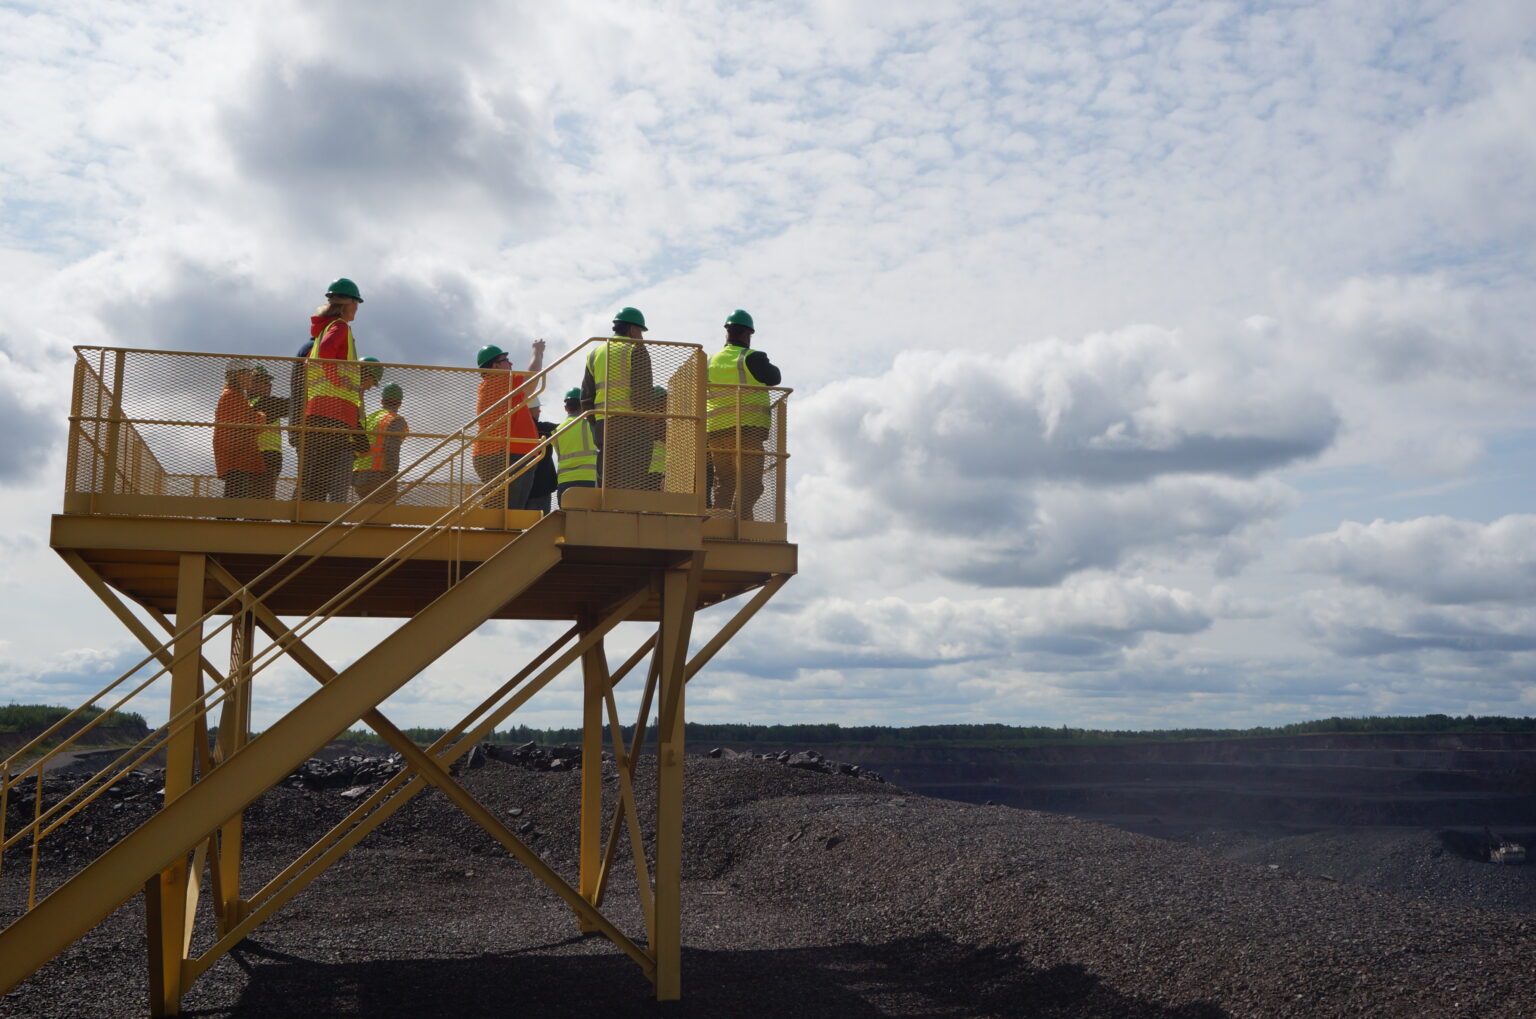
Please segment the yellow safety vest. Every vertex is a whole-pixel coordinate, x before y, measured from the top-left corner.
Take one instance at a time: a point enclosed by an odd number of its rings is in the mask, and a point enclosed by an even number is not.
[[[602,420],[608,412],[632,411],[630,380],[634,343],[626,339],[616,337],[588,352],[587,365],[595,384],[594,410],[597,419]]]
[[[650,474],[664,474],[666,470],[665,440],[657,439],[653,441],[652,456],[648,470]]]
[[[385,469],[385,442],[388,431],[398,415],[381,407],[369,414],[366,420],[365,429],[369,436],[371,443],[369,451],[356,457],[353,466],[353,471],[380,471]]]
[[[257,448],[261,451],[281,451],[281,432],[276,426],[261,429],[257,434]],[[260,398],[249,398],[248,401],[253,409],[260,413],[256,406]],[[268,424],[276,424],[269,420]]]
[[[306,412],[332,418],[350,424],[358,420],[361,409],[361,370],[357,361],[355,339],[351,326],[337,318],[337,323],[346,330],[346,361],[320,360],[319,349],[321,341],[332,326],[328,324],[313,341],[306,366]],[[355,408],[349,422],[335,405],[338,401],[349,403]]]
[[[711,432],[729,430],[737,425],[737,410],[739,401],[741,426],[769,427],[770,421],[770,395],[765,384],[757,380],[746,367],[746,357],[753,351],[749,348],[729,344],[710,358],[708,370],[710,386],[706,400],[706,431]],[[726,386],[750,387],[741,389],[715,388]]]
[[[577,416],[568,416],[560,425],[555,437],[555,446],[558,458],[557,484],[581,481],[596,483],[598,453],[590,421],[584,419],[575,424],[578,420]]]

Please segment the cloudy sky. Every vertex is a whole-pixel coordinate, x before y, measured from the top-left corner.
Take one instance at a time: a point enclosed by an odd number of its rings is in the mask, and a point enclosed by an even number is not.
[[[75,343],[289,354],[324,283],[345,273],[366,291],[359,343],[381,359],[460,365],[485,341],[518,349],[542,335],[555,355],[604,328],[619,305],[641,306],[659,338],[717,344],[724,314],[743,306],[793,388],[791,526],[804,571],[689,691],[695,721],[988,722],[1127,728],[1271,724],[1339,714],[1536,714],[1536,287],[1536,6],[1525,1],[949,3],[861,0],[755,3],[79,3],[0,3],[0,392],[9,437],[0,446],[0,701],[76,702],[137,656],[124,632],[47,546],[48,514],[59,508],[70,349]],[[401,724],[445,724],[546,632],[529,624],[486,627],[390,703]],[[523,716],[529,724],[570,724],[577,704],[565,683]],[[376,630],[351,623],[323,643],[341,664]],[[274,673],[263,721],[304,684]]]

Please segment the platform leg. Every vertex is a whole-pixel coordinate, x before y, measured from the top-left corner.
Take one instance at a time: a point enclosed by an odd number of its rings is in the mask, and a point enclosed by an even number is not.
[[[595,904],[598,898],[602,863],[602,761],[604,696],[608,688],[607,657],[601,640],[582,655],[583,679],[583,714],[581,800],[579,823],[579,892],[585,900]],[[585,932],[591,929],[584,921],[580,928]]]
[[[254,616],[248,609],[237,614],[232,627],[229,674],[232,685],[220,712],[218,739],[221,761],[238,751],[248,741],[252,692],[251,688],[250,660],[253,654]],[[243,840],[243,811],[233,817],[218,830],[218,862],[221,899],[218,910],[220,936],[240,921],[243,904],[241,893],[241,871]]]
[[[656,963],[656,1000],[675,1000],[681,997],[680,963],[681,943],[681,871],[683,824],[684,700],[688,644],[702,563],[700,557],[687,569],[668,570],[663,579],[662,608],[657,651],[661,661],[658,688],[656,827],[655,844],[655,939],[652,947]]]
[[[146,914],[152,1015],[173,1016],[180,1013],[182,968],[184,963],[188,916],[187,901],[190,873],[185,853],[146,885]],[[186,629],[175,641],[168,715],[173,717],[198,696],[203,630],[198,622],[204,611],[205,557],[200,554],[182,554],[179,565],[176,620],[178,629]],[[187,792],[193,783],[197,727],[188,721],[167,741],[164,801],[168,804]]]

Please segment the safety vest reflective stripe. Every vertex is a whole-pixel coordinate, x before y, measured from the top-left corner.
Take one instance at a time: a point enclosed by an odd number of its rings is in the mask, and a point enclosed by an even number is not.
[[[664,474],[666,470],[665,440],[657,439],[653,441],[652,456],[648,470],[650,474]]]
[[[349,325],[339,319],[328,325],[313,340],[306,367],[306,413],[332,418],[348,424],[356,424],[360,416],[361,402],[360,388],[361,372],[357,359],[354,335]],[[338,326],[346,331],[346,359],[342,361],[321,359],[319,353],[321,342],[329,331]]]
[[[354,461],[353,470],[358,471],[372,470],[376,471],[385,470],[385,442],[387,433],[398,415],[381,407],[368,415],[365,427],[371,443],[369,452],[357,456]]]
[[[281,433],[277,426],[261,429],[257,434],[257,448],[261,451],[281,451]],[[260,398],[249,398],[249,403],[254,411]],[[267,422],[266,415],[257,410],[264,423],[274,423]]]
[[[594,348],[588,355],[587,365],[595,384],[594,408],[598,420],[604,419],[606,413],[632,411],[630,384],[634,344],[615,338]]]
[[[579,481],[589,481],[595,484],[597,480],[597,449],[590,421],[569,415],[560,425],[555,437],[555,446],[558,458],[557,484]]]
[[[729,344],[710,358],[708,371],[710,386],[706,399],[706,431],[713,432],[727,430],[736,427],[739,403],[741,425],[768,427],[770,423],[770,395],[766,386],[755,378],[747,368],[746,359],[753,350]],[[744,388],[717,388],[737,385]]]

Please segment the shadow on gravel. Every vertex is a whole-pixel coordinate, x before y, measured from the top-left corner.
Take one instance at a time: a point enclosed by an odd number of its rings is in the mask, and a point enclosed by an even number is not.
[[[1203,1001],[1168,1008],[1116,991],[1077,965],[1063,965],[1043,970],[1028,966],[1009,949],[976,948],[929,936],[872,945],[853,944],[774,951],[684,951],[684,1001],[658,1005],[637,966],[598,943],[577,939],[522,952],[457,959],[416,959],[325,964],[266,952],[254,945],[241,954],[250,979],[233,1009],[190,1010],[183,1015],[251,1019],[283,1016],[452,1017],[459,1019],[503,1015],[657,1017],[835,1016],[840,1017],[1039,1017],[1043,1019],[1228,1019],[1228,1012]],[[605,954],[585,954],[590,944]]]

